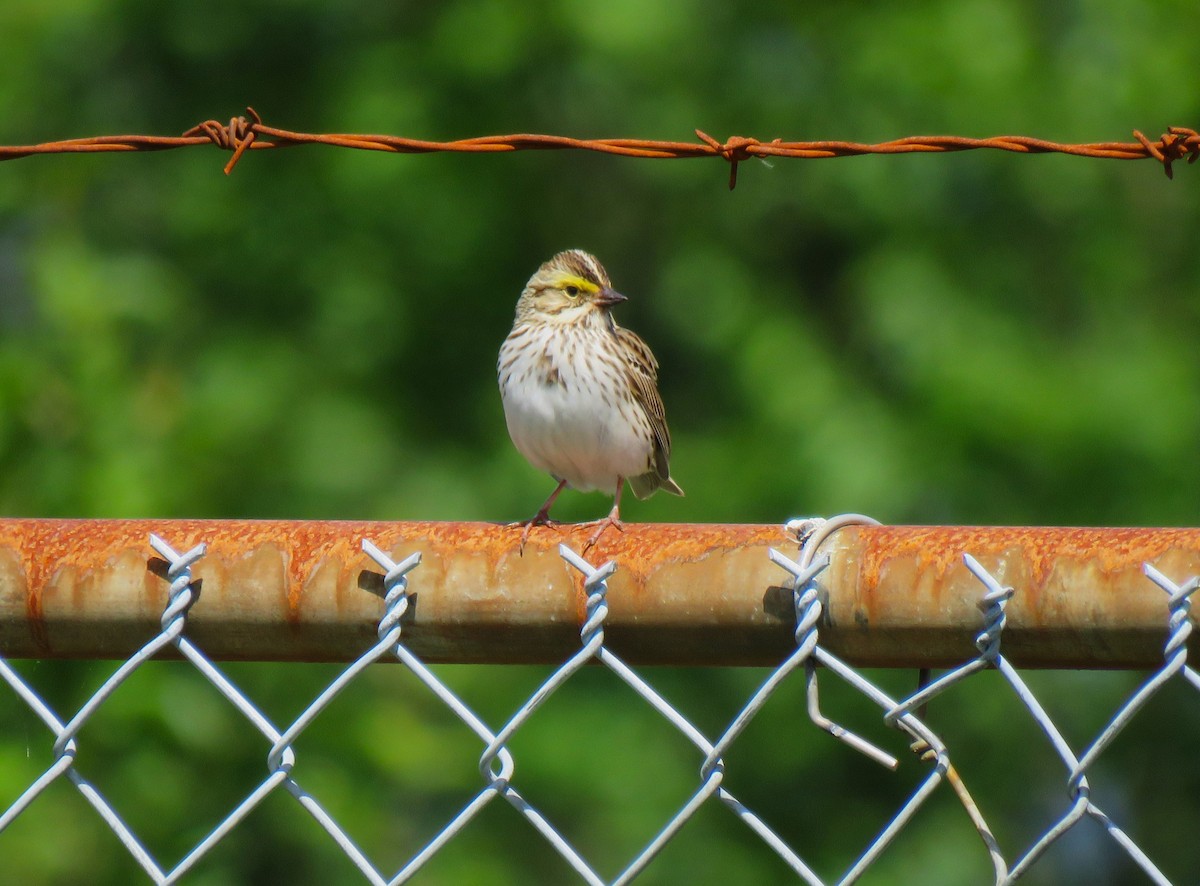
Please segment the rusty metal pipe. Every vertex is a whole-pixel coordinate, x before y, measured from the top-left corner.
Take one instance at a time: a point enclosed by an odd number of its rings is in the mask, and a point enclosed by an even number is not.
[[[180,552],[205,541],[209,553],[193,568],[201,590],[188,619],[187,634],[214,659],[350,660],[371,645],[383,609],[380,571],[360,550],[368,538],[397,559],[419,550],[424,560],[409,576],[414,602],[403,638],[416,655],[433,662],[559,662],[577,648],[584,607],[580,576],[557,556],[558,541],[582,548],[587,528],[535,528],[523,557],[518,554],[518,529],[483,523],[0,519],[0,653],[7,657],[124,658],[157,633],[168,590],[163,564],[146,541],[154,531]],[[961,561],[970,552],[1002,582],[1015,586],[1001,651],[1021,667],[1152,667],[1161,664],[1167,624],[1166,594],[1141,574],[1146,561],[1179,582],[1200,573],[1200,530],[857,526],[838,530],[825,545],[832,561],[820,580],[827,602],[820,642],[835,654],[859,666],[945,667],[973,657],[983,589]],[[596,565],[614,557],[620,566],[609,584],[608,645],[634,664],[776,665],[794,648],[794,617],[786,574],[767,559],[771,545],[794,557],[798,547],[780,526],[640,524],[607,534],[587,556]]]

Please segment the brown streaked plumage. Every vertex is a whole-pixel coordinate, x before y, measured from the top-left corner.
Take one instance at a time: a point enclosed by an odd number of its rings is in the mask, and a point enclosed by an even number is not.
[[[584,492],[597,489],[614,492],[614,506],[587,544],[590,548],[609,525],[620,528],[619,509],[621,492],[626,479],[638,498],[645,498],[660,488],[679,496],[684,493],[669,474],[670,436],[657,384],[658,364],[648,346],[634,333],[617,325],[610,310],[627,298],[613,290],[606,271],[594,257],[581,250],[568,250],[553,257],[534,273],[518,300],[514,325],[499,354],[498,375],[508,428],[515,445],[531,464],[556,478],[558,485],[534,518],[524,523],[522,547],[533,525],[549,523],[549,508],[566,485]]]

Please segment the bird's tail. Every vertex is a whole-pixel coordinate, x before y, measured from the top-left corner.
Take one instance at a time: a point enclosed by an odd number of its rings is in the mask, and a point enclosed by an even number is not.
[[[635,477],[628,478],[629,484],[637,499],[644,499],[648,497],[660,488],[669,493],[680,496],[684,496],[684,490],[670,477],[663,478],[655,470]]]

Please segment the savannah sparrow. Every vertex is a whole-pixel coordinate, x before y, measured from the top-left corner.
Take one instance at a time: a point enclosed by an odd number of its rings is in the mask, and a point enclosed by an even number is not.
[[[662,401],[657,389],[658,364],[647,345],[634,333],[617,325],[610,310],[627,298],[612,289],[608,275],[594,256],[577,249],[556,254],[533,274],[517,302],[515,322],[498,355],[498,377],[509,434],[517,449],[533,466],[550,474],[559,483],[533,519],[523,522],[522,550],[533,525],[550,524],[549,510],[566,485],[583,492],[597,490],[612,491],[615,499],[609,516],[600,520],[586,547],[593,546],[609,525],[620,529],[619,504],[626,479],[637,498],[646,498],[659,488],[682,497],[684,491],[671,479],[668,463],[671,445]]]

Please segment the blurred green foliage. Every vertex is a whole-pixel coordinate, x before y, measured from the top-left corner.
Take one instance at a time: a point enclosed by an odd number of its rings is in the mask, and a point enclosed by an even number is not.
[[[887,522],[1197,524],[1200,423],[1198,171],[1180,164],[1171,183],[1154,164],[992,153],[744,163],[732,195],[720,161],[635,161],[580,152],[397,156],[311,147],[248,155],[228,179],[217,151],[31,158],[0,165],[0,512],[21,516],[515,519],[530,515],[551,488],[508,443],[494,379],[494,360],[524,280],[552,252],[577,245],[598,254],[629,301],[619,316],[655,347],[675,443],[673,470],[689,496],[627,503],[631,520],[776,522],[797,514],[863,511]],[[171,134],[253,104],[270,124],[306,131],[380,132],[434,139],[520,132],[690,140],[696,126],[714,135],[878,141],[914,134],[1029,134],[1062,141],[1123,140],[1200,120],[1200,87],[1190,75],[1200,29],[1193,3],[884,2],[833,4],[539,0],[535,2],[194,2],[10,0],[0,7],[0,144],[126,132]],[[477,791],[478,743],[398,667],[374,669],[300,741],[301,778],[384,868],[397,868]],[[165,864],[180,857],[264,776],[262,740],[184,666],[165,662],[141,671],[82,734],[80,760]],[[607,674],[581,675],[514,739],[520,787],[611,877],[694,790],[697,755]],[[909,758],[893,777],[806,725],[801,687],[787,686],[729,755],[729,784],[826,877],[836,877],[904,801],[924,770]],[[1065,773],[1014,701],[985,674],[931,711],[1010,856],[1066,810]],[[1172,688],[1100,762],[1094,797],[1177,879],[1198,869],[1195,744],[1200,706]],[[65,781],[40,798],[0,839],[5,878],[15,882],[133,883],[139,870]],[[354,869],[290,798],[275,794],[219,847],[188,882],[358,883]],[[510,809],[496,805],[433,861],[419,882],[568,882],[571,872]],[[991,877],[984,851],[952,797],[943,790],[866,878],[869,883],[982,883]],[[724,809],[709,806],[646,873],[647,883],[780,882],[788,872]],[[1072,742],[1086,744],[1137,680],[1136,675],[1044,674],[1033,681]],[[721,731],[764,673],[659,670],[650,676],[709,735]],[[1029,882],[1141,882],[1100,828],[1085,823],[1051,852]],[[50,764],[45,729],[12,696],[0,700],[0,809]],[[238,665],[228,669],[277,723],[295,716],[337,672],[336,667]],[[507,719],[547,670],[450,667],[439,670],[490,723]],[[112,669],[110,664],[20,663],[60,713],[75,710]],[[836,716],[904,754],[861,699],[829,687]],[[598,517],[607,503],[571,492],[559,504],[561,518]],[[901,693],[912,675],[871,675]]]

